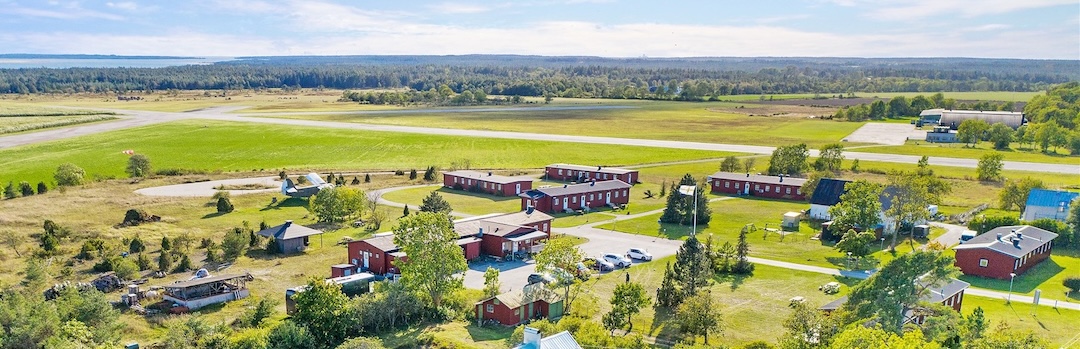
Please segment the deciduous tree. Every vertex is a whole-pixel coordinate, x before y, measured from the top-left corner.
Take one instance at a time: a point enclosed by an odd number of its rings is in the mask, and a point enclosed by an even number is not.
[[[627,282],[616,285],[610,302],[612,306],[611,313],[623,316],[625,317],[625,323],[630,325],[626,332],[631,332],[633,327],[632,318],[635,315],[644,307],[650,304],[653,301],[646,295],[644,287],[640,284],[632,282]]]
[[[954,265],[954,258],[942,255],[940,251],[917,250],[909,253],[900,255],[866,280],[853,287],[847,302],[843,305],[843,309],[854,315],[853,320],[857,322],[866,319],[874,319],[890,332],[897,333],[902,332],[903,316],[903,309],[916,306],[924,293],[943,284],[958,273]]]
[[[682,332],[687,335],[694,336],[704,336],[705,344],[709,344],[709,333],[722,332],[722,319],[720,311],[713,306],[713,301],[710,294],[704,291],[693,294],[680,304],[675,314],[675,320]]]
[[[59,166],[54,174],[54,178],[58,186],[74,186],[83,184],[85,173],[83,169],[71,163],[64,163]]]
[[[132,178],[148,176],[152,174],[152,168],[150,160],[146,155],[140,154],[135,154],[129,157],[127,166],[124,171]]]
[[[362,214],[365,204],[366,197],[362,191],[356,188],[334,187],[328,187],[321,190],[314,196],[310,199],[309,209],[317,217],[320,222],[342,222],[351,217]]]
[[[768,171],[768,175],[778,175],[782,174],[791,175],[798,175],[803,173],[807,167],[807,160],[809,156],[809,151],[806,144],[799,144],[795,145],[781,146],[774,150],[771,156]]]
[[[1001,172],[1003,165],[1003,155],[995,152],[993,153],[983,155],[978,162],[976,171],[978,179],[981,181],[987,181],[996,182],[1002,180]]]
[[[405,260],[397,263],[402,275],[402,280],[409,289],[422,295],[436,308],[441,306],[443,298],[463,288],[463,280],[455,274],[465,271],[468,266],[460,247],[456,243],[458,236],[449,217],[445,214],[424,212],[400,219],[394,230],[394,243],[409,257]]]
[[[831,171],[835,172],[840,170],[844,156],[843,157],[844,145],[837,143],[833,143],[825,146],[820,149],[819,157],[815,160],[814,165],[815,169],[819,171]]]
[[[914,173],[897,172],[889,174],[889,183],[885,194],[889,200],[891,205],[885,211],[885,215],[893,219],[893,234],[891,248],[895,248],[897,238],[901,225],[905,222],[916,222],[926,220],[930,218],[928,207],[935,199],[929,189],[929,183],[925,176],[920,176]]]
[[[969,119],[962,122],[957,129],[957,140],[958,140],[964,143],[976,144],[983,138],[984,134],[990,127],[985,121],[977,119]]]
[[[737,157],[733,156],[727,156],[721,163],[720,167],[720,171],[727,172],[736,172],[742,167]]]
[[[880,199],[883,189],[881,185],[864,180],[857,180],[846,185],[844,193],[840,197],[840,202],[829,208],[829,213],[833,218],[833,228],[842,231],[853,228],[872,229],[880,223],[881,204]]]
[[[498,269],[489,266],[486,270],[484,274],[484,286],[483,292],[485,297],[492,297],[498,295],[500,292],[501,284],[500,286],[499,275],[500,273]]]
[[[1000,150],[1004,150],[1009,148],[1010,144],[1014,139],[1014,130],[1003,123],[994,123],[987,132],[988,140],[994,144],[994,148]]]
[[[315,343],[321,344],[320,347],[324,347],[341,342],[349,336],[351,324],[349,318],[346,314],[348,310],[348,298],[341,290],[341,285],[334,283],[329,283],[320,278],[312,277],[308,281],[304,291],[297,293],[293,296],[296,310],[291,319],[298,325],[304,328],[310,335]]]
[[[869,230],[865,230],[861,232],[856,231],[853,229],[849,229],[842,237],[840,241],[835,246],[836,249],[844,253],[850,253],[851,257],[861,258],[871,253],[870,243],[876,240],[876,235]]]
[[[583,259],[584,253],[576,246],[572,240],[563,238],[549,239],[546,245],[534,258],[536,262],[536,270],[551,273],[558,279],[558,286],[563,288],[566,312],[568,312],[572,304],[572,299],[570,293],[574,280],[564,280],[568,275],[572,275],[571,271],[576,270],[576,264]]]

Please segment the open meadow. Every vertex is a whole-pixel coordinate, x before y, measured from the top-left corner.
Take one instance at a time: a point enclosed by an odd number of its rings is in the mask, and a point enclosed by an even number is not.
[[[247,172],[287,169],[291,171],[324,170],[342,171],[423,169],[431,165],[446,169],[454,162],[469,160],[472,168],[497,169],[539,168],[555,162],[620,165],[717,158],[730,154],[721,152],[535,141],[443,136],[249,124],[229,122],[190,120],[104,133],[90,136],[0,150],[0,157],[5,159],[5,167],[0,170],[0,181],[51,181],[53,172],[59,164],[70,162],[84,168],[88,177],[121,177],[128,157],[123,151],[130,150],[149,156],[155,169],[175,168],[206,171]]]

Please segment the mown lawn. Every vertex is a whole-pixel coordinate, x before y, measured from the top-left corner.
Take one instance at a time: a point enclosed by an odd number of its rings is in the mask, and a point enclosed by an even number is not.
[[[406,189],[391,192],[384,194],[382,199],[409,205],[411,211],[417,211],[425,198],[432,192],[437,192],[450,204],[452,209],[456,212],[474,215],[481,215],[493,213],[510,213],[520,211],[521,199],[515,196],[498,196],[444,188],[440,184],[431,186]]]
[[[854,151],[862,152],[894,154],[939,157],[965,158],[978,159],[987,154],[1000,153],[1006,161],[1032,162],[1062,164],[1075,164],[1080,163],[1080,156],[1070,156],[1067,149],[1057,149],[1051,148],[1049,153],[1044,153],[1034,148],[1029,144],[1021,148],[1018,143],[1012,143],[1011,148],[1004,150],[995,150],[991,142],[981,142],[973,147],[958,143],[930,143],[923,141],[909,141],[903,146],[885,146],[861,147]]]
[[[710,343],[723,343],[734,347],[749,342],[759,340],[775,343],[776,339],[784,332],[783,323],[792,313],[788,300],[797,296],[805,297],[807,304],[813,307],[821,306],[847,293],[849,289],[857,280],[814,273],[797,271],[761,265],[756,265],[753,276],[739,277],[724,276],[716,278],[708,289],[716,302],[716,309],[723,317],[723,335],[710,336]],[[647,307],[633,317],[634,331],[649,336],[676,341],[676,332],[671,322],[672,314],[670,310]],[[620,271],[604,275],[586,284],[586,292],[599,298],[595,305],[584,302],[575,312],[582,311],[595,313],[594,318],[599,321],[604,313],[610,311],[608,300],[616,285],[624,281],[624,272]],[[629,269],[631,280],[643,284],[649,296],[653,299],[663,277],[665,264],[674,261],[674,257],[668,257],[655,262],[641,264]],[[818,286],[837,280],[843,284],[840,294],[827,295],[817,290]]]
[[[1065,309],[1055,309],[1050,307],[1040,306],[1034,309],[1031,304],[1018,303],[1006,304],[1005,300],[967,295],[963,298],[962,315],[969,316],[977,306],[984,310],[985,317],[989,322],[988,331],[994,331],[1000,324],[1004,324],[1014,330],[1025,332],[1031,332],[1050,342],[1052,348],[1075,348],[1080,334],[1076,327],[1080,320],[1080,311]]]
[[[1055,248],[1050,258],[1015,278],[1012,286],[1012,291],[1017,294],[1034,295],[1035,290],[1041,290],[1043,297],[1076,303],[1080,303],[1080,294],[1072,293],[1067,297],[1068,288],[1064,287],[1063,280],[1068,277],[1080,277],[1080,253],[1075,250],[1067,250],[1060,248]],[[1010,280],[1000,280],[966,275],[959,278],[972,284],[972,286],[1005,292],[1009,292]]]
[[[128,156],[122,152],[129,149],[148,156],[155,168],[179,168],[237,172],[284,169],[291,171],[322,170],[346,171],[383,169],[422,170],[431,164],[446,169],[453,161],[470,160],[473,168],[538,168],[554,162],[624,165],[722,157],[728,153],[719,152],[535,141],[443,136],[268,125],[198,120],[188,120],[0,150],[0,158],[5,159],[5,166],[0,171],[0,180],[50,181],[56,166],[69,161],[84,168],[89,178],[122,176]]]
[[[742,144],[765,145],[771,146],[806,142],[812,147],[838,142],[864,123],[831,121],[795,117],[772,117],[752,116],[731,112],[710,110],[710,108],[733,108],[730,102],[685,103],[684,102],[656,102],[632,104],[635,109],[585,110],[514,110],[492,112],[456,113],[381,114],[369,115],[358,114],[318,115],[281,115],[275,117],[431,127],[526,132],[540,132],[577,135]]]

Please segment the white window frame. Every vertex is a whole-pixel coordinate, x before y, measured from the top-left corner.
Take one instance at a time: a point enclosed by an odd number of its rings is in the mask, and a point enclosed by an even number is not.
[[[494,304],[487,304],[486,307],[486,312],[489,313],[494,313]]]
[[[980,258],[979,262],[979,266],[984,268],[988,266],[988,259],[982,258]]]
[[[725,188],[729,188],[730,186],[730,182],[728,181],[724,181],[724,186]]]

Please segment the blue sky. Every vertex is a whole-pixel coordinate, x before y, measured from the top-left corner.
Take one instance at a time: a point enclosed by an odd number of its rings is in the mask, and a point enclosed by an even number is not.
[[[235,0],[126,1],[0,0],[0,53],[62,53],[209,56],[274,55],[437,54],[502,54],[581,55],[613,57],[778,56],[902,57],[966,57],[1080,59],[1080,3],[1076,0],[835,0],[736,1],[532,0],[505,1]]]

